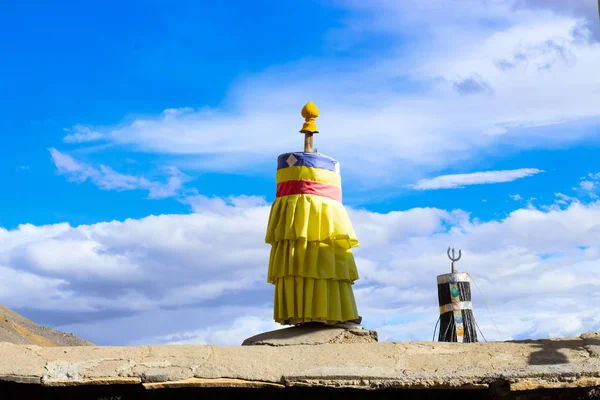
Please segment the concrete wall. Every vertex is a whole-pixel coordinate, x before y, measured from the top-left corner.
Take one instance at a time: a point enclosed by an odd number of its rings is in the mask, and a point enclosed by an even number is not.
[[[473,343],[469,344],[424,342],[275,346],[203,346],[81,347],[57,347],[49,348],[0,343],[0,392],[11,390],[24,396],[27,392],[44,394],[43,398],[58,393],[68,394],[75,390],[91,391],[91,396],[102,395],[101,390],[107,390],[107,396],[147,396],[142,398],[165,398],[163,393],[187,393],[212,391],[220,396],[223,390],[236,390],[249,396],[259,396],[263,399],[285,393],[287,398],[305,390],[312,391],[305,396],[320,398],[343,389],[352,390],[348,395],[363,398],[386,396],[392,391],[403,394],[404,398],[422,398],[426,394],[435,394],[437,390],[461,392],[461,398],[485,398],[493,393],[502,398],[536,398],[544,390],[550,390],[557,396],[566,393],[573,398],[584,396],[600,384],[600,333],[585,334],[577,338],[516,342]]]

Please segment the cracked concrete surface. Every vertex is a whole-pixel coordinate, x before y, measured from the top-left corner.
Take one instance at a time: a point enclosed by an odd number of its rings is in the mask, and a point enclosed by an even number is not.
[[[43,347],[0,343],[0,380],[49,386],[128,384],[142,385],[147,389],[177,387],[284,387],[289,386],[336,387],[371,389],[393,388],[448,389],[485,389],[491,385],[506,384],[514,391],[533,390],[543,388],[571,388],[600,386],[600,336],[598,332],[584,334],[577,338],[463,344],[427,342],[374,343],[270,346],[224,346],[190,345],[128,347]]]

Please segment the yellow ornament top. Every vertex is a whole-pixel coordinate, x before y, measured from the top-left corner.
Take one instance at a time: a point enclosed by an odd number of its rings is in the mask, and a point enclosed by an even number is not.
[[[301,114],[305,119],[305,123],[299,133],[319,133],[316,126],[315,120],[319,115],[319,111],[316,105],[309,101],[302,109]]]

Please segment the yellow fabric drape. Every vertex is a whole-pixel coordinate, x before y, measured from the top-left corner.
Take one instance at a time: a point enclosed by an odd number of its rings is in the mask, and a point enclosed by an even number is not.
[[[275,285],[274,308],[274,320],[283,324],[294,324],[312,321],[331,323],[347,322],[359,318],[352,287],[353,282],[359,278],[351,248],[358,246],[358,240],[348,216],[342,204],[332,199],[314,195],[301,194],[280,197],[275,200],[272,206],[265,241],[272,245],[267,281]]]
[[[314,321],[325,322],[330,324],[358,319],[358,314],[352,289],[352,282],[324,279],[306,278],[298,276],[286,276],[277,280],[275,291],[275,303],[274,316],[276,321],[280,323],[291,324]]]
[[[268,276],[268,282],[275,284],[278,278],[289,276],[299,276],[309,278],[343,280],[352,282],[358,279],[358,274],[352,251],[338,245],[334,241],[316,242],[308,242],[304,239],[299,239],[295,241],[283,241],[273,244],[270,257]]]
[[[347,249],[358,246],[358,240],[345,209],[342,204],[332,199],[314,195],[300,194],[276,198],[271,208],[265,241],[270,244],[285,240],[294,240],[302,238],[308,241],[320,241],[335,240],[336,244]]]

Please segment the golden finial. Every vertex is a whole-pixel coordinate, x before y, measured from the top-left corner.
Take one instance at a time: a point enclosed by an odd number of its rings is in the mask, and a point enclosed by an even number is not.
[[[303,125],[302,130],[299,131],[302,133],[311,133],[309,134],[319,133],[316,126],[315,120],[319,115],[319,111],[316,105],[311,102],[309,102],[302,108],[301,113],[302,117],[305,118],[305,122]]]
[[[316,105],[312,102],[308,102],[301,110],[301,115],[306,119],[300,132],[305,135],[304,142],[304,152],[308,153],[312,152],[313,138],[313,134],[319,133],[316,126],[315,119],[319,116],[319,111]]]

